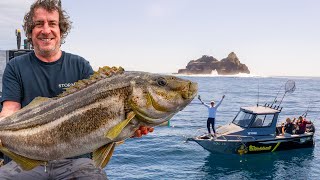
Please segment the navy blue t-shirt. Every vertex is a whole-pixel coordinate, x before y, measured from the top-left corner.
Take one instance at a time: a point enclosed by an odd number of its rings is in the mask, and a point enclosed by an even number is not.
[[[2,90],[2,96],[1,103],[8,100],[21,103],[22,108],[27,105],[35,98],[39,96],[44,97],[54,97],[62,93],[64,89],[73,85],[76,81],[87,78],[94,72],[88,61],[81,57],[63,51],[60,59],[54,62],[48,63],[42,61],[37,58],[34,52],[19,56],[11,60],[7,65],[4,72],[2,82],[3,83]]]
[[[47,63],[40,60],[36,57],[34,52],[30,52],[30,53],[16,57],[9,62],[6,67],[3,75],[2,84],[2,93],[1,104],[5,101],[13,101],[21,103],[21,106],[24,107],[30,103],[35,98],[40,96],[43,97],[54,97],[62,93],[64,89],[73,85],[78,80],[89,78],[93,74],[93,70],[88,61],[79,56],[64,52],[62,52],[61,58],[55,62]],[[78,158],[82,157],[91,158],[91,153],[72,158]],[[5,164],[11,160],[6,156],[4,156]]]

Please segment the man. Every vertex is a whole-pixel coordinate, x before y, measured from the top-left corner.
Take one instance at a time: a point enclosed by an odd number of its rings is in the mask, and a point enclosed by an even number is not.
[[[297,124],[298,128],[298,130],[296,130],[296,134],[303,134],[305,133],[307,124],[312,124],[311,122],[306,120],[301,116],[299,116]]]
[[[30,10],[24,17],[24,29],[27,37],[34,49],[34,52],[17,57],[11,60],[7,65],[3,75],[3,79],[2,102],[3,108],[0,114],[1,118],[9,116],[30,103],[34,98],[39,96],[46,97],[54,97],[61,93],[63,89],[73,85],[76,81],[87,78],[93,73],[92,67],[84,58],[62,51],[60,47],[71,28],[71,23],[59,4],[57,0],[38,0],[31,5]],[[76,157],[60,160],[49,161],[47,166],[39,166],[30,171],[24,171],[13,161],[0,168],[0,179],[81,179],[107,179],[106,175],[103,169],[96,168],[91,159],[91,154],[86,154]]]
[[[282,128],[282,135],[286,135],[286,133],[291,135],[292,133],[293,135],[294,124],[292,123],[290,118],[288,118],[286,119],[286,123]]]
[[[212,126],[213,131],[214,135],[213,133],[214,137],[216,135],[215,128],[215,121],[217,109],[220,105],[225,97],[225,95],[222,96],[222,98],[219,103],[215,106],[215,102],[213,101],[211,101],[210,105],[207,104],[202,101],[200,96],[199,94],[198,98],[204,106],[205,105],[208,109],[208,113],[209,113],[207,121],[207,125],[208,133],[211,134],[210,127],[211,124]]]

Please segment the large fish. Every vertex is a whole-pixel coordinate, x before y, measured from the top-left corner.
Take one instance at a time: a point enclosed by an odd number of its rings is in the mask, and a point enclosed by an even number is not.
[[[131,136],[138,129],[140,125],[155,126],[167,121],[175,114],[189,104],[195,96],[197,92],[197,84],[177,77],[165,75],[154,74],[143,72],[124,72],[123,68],[105,67],[100,69],[88,79],[79,81],[56,98],[37,97],[27,106],[10,116],[0,120],[0,151],[7,155],[15,161],[25,170],[29,170],[39,165],[44,165],[50,160],[56,160],[93,152],[93,159],[98,167],[104,167],[111,157],[116,143],[122,141]]]

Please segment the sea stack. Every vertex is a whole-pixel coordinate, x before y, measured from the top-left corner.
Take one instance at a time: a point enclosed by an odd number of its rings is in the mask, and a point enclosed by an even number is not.
[[[227,57],[221,60],[220,61],[213,57],[212,56],[204,55],[200,58],[196,60],[191,60],[187,65],[185,69],[180,69],[178,70],[178,74],[186,74],[190,75],[195,74],[212,74],[212,71],[216,71],[218,75],[235,75],[241,73],[250,74],[249,68],[244,64],[242,64],[234,52],[231,52]]]

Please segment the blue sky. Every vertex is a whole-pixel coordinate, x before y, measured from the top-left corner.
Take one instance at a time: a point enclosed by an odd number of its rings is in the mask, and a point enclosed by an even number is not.
[[[179,68],[184,68],[190,60],[199,58],[203,55],[210,55],[220,60],[225,57],[231,52],[235,52],[242,63],[246,64],[253,74],[266,76],[275,75],[282,76],[286,75],[293,76],[320,76],[319,64],[320,36],[320,0],[228,0],[102,0],[62,0],[62,4],[73,22],[73,28],[61,49],[80,55],[87,59],[95,69],[100,66],[108,65],[113,66],[121,66],[128,70],[134,70],[165,73],[177,72]],[[23,17],[33,0],[1,0],[0,5],[0,49],[16,49],[14,29],[21,27]]]

